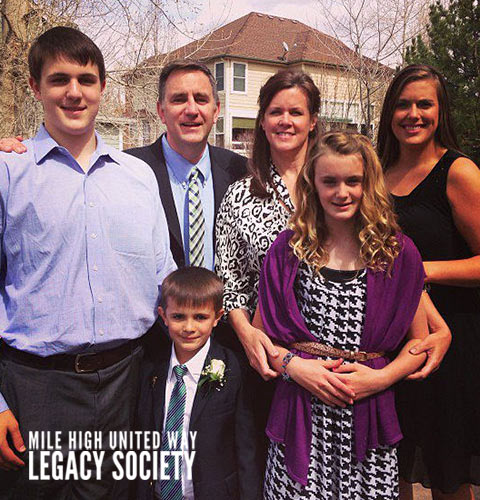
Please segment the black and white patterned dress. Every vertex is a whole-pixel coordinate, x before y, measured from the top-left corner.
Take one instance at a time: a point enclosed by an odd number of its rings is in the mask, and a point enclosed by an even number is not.
[[[363,463],[356,462],[354,451],[353,407],[339,408],[328,406],[312,395],[312,442],[308,475],[308,485],[304,487],[289,477],[284,464],[283,445],[271,442],[269,450],[265,482],[265,500],[317,499],[326,500],[390,500],[398,498],[398,477],[396,448],[385,446],[369,451]],[[316,274],[302,261],[296,280],[295,289],[299,309],[310,332],[322,343],[341,349],[358,350],[364,321],[366,298],[366,271],[337,271],[325,268],[320,275]]]
[[[224,280],[224,309],[227,314],[234,309],[245,309],[252,315],[255,310],[257,302],[258,284],[261,267],[264,257],[280,232],[286,229],[288,220],[293,209],[287,188],[273,165],[271,169],[272,182],[276,189],[267,186],[267,191],[271,194],[270,198],[262,199],[251,195],[250,190],[251,176],[231,184],[222,201],[216,220],[216,242],[215,271]]]

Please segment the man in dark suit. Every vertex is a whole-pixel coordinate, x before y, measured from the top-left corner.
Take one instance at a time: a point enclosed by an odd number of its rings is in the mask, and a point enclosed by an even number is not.
[[[191,171],[198,167],[200,173],[198,182],[205,222],[204,253],[204,266],[213,270],[214,252],[214,220],[224,194],[230,184],[246,173],[246,158],[227,150],[209,145],[207,141],[211,130],[218,117],[220,106],[215,80],[209,69],[202,63],[184,60],[171,63],[164,67],[159,77],[159,99],[157,103],[157,111],[168,131],[155,142],[148,146],[126,150],[126,152],[141,159],[150,165],[156,175],[169,228],[171,250],[176,263],[180,267],[190,264],[189,253],[189,227],[187,214],[188,208],[188,182]]]

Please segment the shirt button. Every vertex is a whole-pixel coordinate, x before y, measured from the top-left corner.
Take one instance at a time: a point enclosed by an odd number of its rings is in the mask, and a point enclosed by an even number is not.
[[[96,265],[94,265],[93,268],[94,271],[98,271],[98,266]]]
[[[184,182],[183,181],[182,186],[185,190],[187,188],[187,184],[188,183]]]
[[[91,233],[91,235],[90,235],[92,239],[96,239],[97,235],[96,233]]]
[[[90,202],[89,205],[91,208],[95,207],[95,204],[92,202]]]
[[[101,329],[100,328],[99,333],[102,337],[104,335],[104,331],[105,330]]]
[[[98,297],[98,302],[101,303],[103,302],[103,298],[102,297]]]

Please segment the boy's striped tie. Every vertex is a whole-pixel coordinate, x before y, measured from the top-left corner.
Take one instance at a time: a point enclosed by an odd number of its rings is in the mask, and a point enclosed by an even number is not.
[[[162,441],[162,451],[172,452],[181,450],[180,446],[182,433],[186,399],[186,386],[183,378],[188,371],[185,365],[177,365],[172,369],[176,377],[176,381],[170,398],[165,426]],[[182,460],[180,460],[180,474],[179,479],[175,479],[174,457],[170,455],[167,459],[169,466],[166,472],[170,477],[170,480],[160,480],[160,496],[161,500],[182,500],[182,491],[181,468]],[[177,440],[177,449],[169,449],[168,434],[172,435],[176,432]]]

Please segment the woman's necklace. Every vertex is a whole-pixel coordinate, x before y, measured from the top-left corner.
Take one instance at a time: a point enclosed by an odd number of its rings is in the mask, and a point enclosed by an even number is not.
[[[338,270],[326,267],[320,268],[320,273],[323,279],[327,281],[331,281],[345,283],[355,281],[360,275],[364,271],[364,267],[356,270],[347,271],[349,270]],[[334,275],[336,279],[331,279]],[[330,279],[328,275],[328,274],[330,274]],[[347,276],[344,275],[347,274]]]

